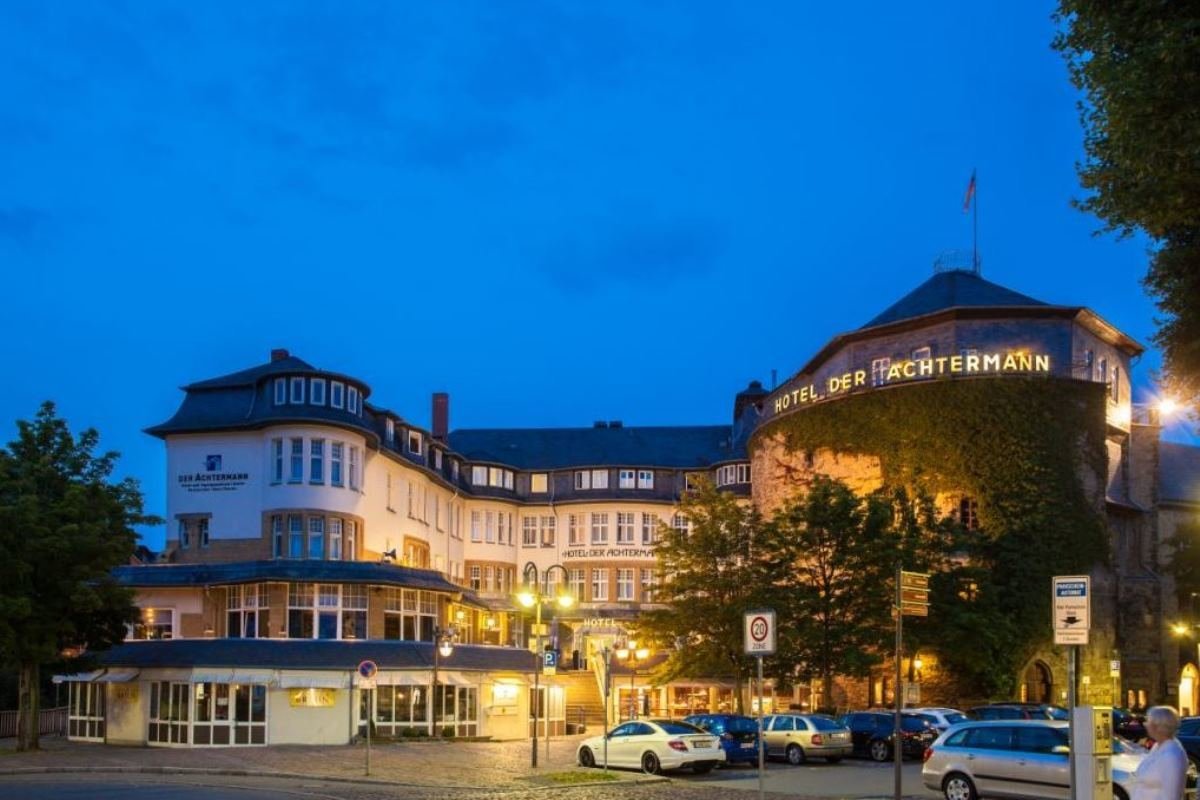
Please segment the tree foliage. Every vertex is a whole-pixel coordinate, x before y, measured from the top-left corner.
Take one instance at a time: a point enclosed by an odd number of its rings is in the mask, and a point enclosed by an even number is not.
[[[1139,230],[1149,236],[1155,247],[1144,283],[1156,299],[1163,316],[1154,340],[1163,350],[1170,387],[1188,399],[1193,408],[1200,408],[1200,119],[1200,8],[1194,3],[1151,0],[1060,0],[1057,20],[1063,27],[1054,44],[1067,60],[1073,84],[1085,95],[1079,106],[1084,130],[1085,161],[1078,167],[1082,186],[1091,193],[1077,205],[1103,220],[1107,229],[1127,235]]]
[[[19,748],[37,747],[37,699],[40,667],[62,661],[64,653],[101,649],[123,640],[126,624],[137,619],[131,591],[117,584],[110,571],[129,560],[136,545],[135,525],[158,522],[144,514],[142,496],[135,480],[111,481],[117,453],[96,454],[100,435],[91,428],[74,437],[65,421],[57,417],[53,403],[44,403],[33,421],[17,421],[18,437],[0,451],[0,660],[20,671],[20,714]]]

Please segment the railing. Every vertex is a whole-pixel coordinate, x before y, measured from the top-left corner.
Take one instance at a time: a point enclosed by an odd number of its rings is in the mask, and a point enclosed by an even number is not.
[[[65,735],[67,720],[67,706],[40,710],[39,735]],[[6,738],[15,737],[17,733],[18,711],[0,711],[0,738]]]

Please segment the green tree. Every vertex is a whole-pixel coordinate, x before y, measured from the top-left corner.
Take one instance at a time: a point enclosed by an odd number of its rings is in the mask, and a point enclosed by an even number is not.
[[[1154,340],[1163,350],[1169,385],[1194,408],[1200,407],[1200,241],[1200,8],[1194,3],[1147,0],[1060,0],[1056,19],[1063,28],[1053,44],[1067,59],[1073,84],[1085,95],[1079,106],[1084,130],[1085,161],[1079,167],[1082,186],[1091,193],[1077,205],[1103,220],[1108,230],[1127,235],[1139,230],[1152,239],[1153,251],[1144,283],[1156,300],[1163,315]]]
[[[781,660],[795,664],[800,674],[822,679],[821,707],[833,708],[832,688],[834,676],[864,676],[893,649],[893,615],[896,566],[922,571],[943,566],[947,540],[947,526],[937,519],[931,499],[920,495],[914,498],[904,489],[887,489],[862,498],[843,482],[818,474],[804,493],[785,504],[767,524],[770,541],[780,542],[783,559],[792,567],[785,574],[780,595],[786,603],[786,620],[781,626]]]
[[[100,650],[124,639],[125,625],[137,619],[131,591],[115,583],[111,569],[128,562],[138,540],[133,526],[159,522],[143,513],[143,499],[135,480],[110,481],[118,455],[112,452],[96,455],[100,435],[90,428],[75,437],[50,402],[45,402],[33,421],[17,421],[18,437],[0,451],[0,658],[18,671],[18,749],[37,749],[41,667],[63,661],[64,654]]]
[[[764,540],[764,530],[758,514],[751,505],[703,480],[681,499],[679,511],[690,521],[686,532],[662,524],[657,552],[659,579],[654,599],[665,606],[643,615],[640,633],[669,650],[669,657],[660,669],[658,678],[732,676],[739,690],[736,694],[737,711],[743,711],[741,685],[749,677],[753,659],[744,654],[744,612],[771,603],[783,566],[774,545]]]

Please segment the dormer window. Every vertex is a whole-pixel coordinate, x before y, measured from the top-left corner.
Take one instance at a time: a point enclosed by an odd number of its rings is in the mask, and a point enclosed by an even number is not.
[[[422,441],[421,436],[418,432],[410,431],[408,435],[408,448],[409,452],[417,455],[421,454]]]
[[[359,391],[356,387],[350,386],[347,393],[347,411],[353,414],[359,414],[359,400],[360,396]]]
[[[330,388],[330,406],[341,410],[344,406],[344,384],[337,381],[332,381]]]
[[[385,440],[388,445],[392,446],[395,442],[395,423],[393,419],[387,417],[385,424]]]
[[[443,463],[442,451],[437,449],[433,449],[434,469],[440,470],[442,469]]]
[[[302,377],[293,377],[291,380],[290,403],[295,404],[303,404],[305,396],[305,379]]]
[[[287,401],[287,379],[283,377],[277,377],[274,382],[274,405],[284,405]]]
[[[310,393],[310,402],[315,405],[325,405],[326,401],[326,381],[322,378],[314,378],[311,380]]]

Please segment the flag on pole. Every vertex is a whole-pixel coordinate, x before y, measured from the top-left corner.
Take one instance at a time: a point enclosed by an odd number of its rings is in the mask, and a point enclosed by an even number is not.
[[[967,213],[970,209],[976,190],[976,173],[973,169],[966,192],[963,205],[963,212]]]

